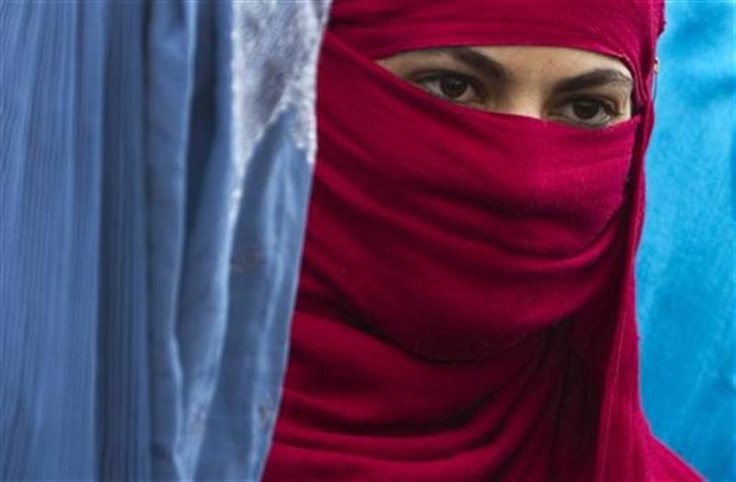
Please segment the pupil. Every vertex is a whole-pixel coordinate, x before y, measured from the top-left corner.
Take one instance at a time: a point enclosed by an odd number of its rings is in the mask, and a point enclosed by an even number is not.
[[[574,103],[573,108],[574,114],[579,118],[587,120],[591,119],[597,115],[599,111],[600,107],[597,102],[589,101],[579,101]]]
[[[465,80],[455,77],[447,76],[443,76],[440,80],[440,87],[443,93],[449,97],[457,97],[463,94],[467,87],[467,83]]]

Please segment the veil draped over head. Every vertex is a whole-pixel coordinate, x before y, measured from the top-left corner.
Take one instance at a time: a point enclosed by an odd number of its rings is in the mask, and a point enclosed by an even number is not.
[[[371,480],[697,480],[699,476],[652,436],[640,405],[634,294],[634,257],[641,231],[644,202],[643,160],[653,124],[652,88],[657,39],[664,26],[662,1],[555,1],[336,0],[320,56],[318,84],[318,152],[283,401],[264,480],[289,478]],[[583,129],[531,118],[472,110],[431,96],[379,67],[374,60],[410,50],[459,45],[528,45],[579,48],[619,58],[634,75],[633,119],[604,129]]]

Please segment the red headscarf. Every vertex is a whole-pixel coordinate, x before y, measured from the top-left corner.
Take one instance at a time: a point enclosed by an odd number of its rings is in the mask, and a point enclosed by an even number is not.
[[[644,199],[643,159],[653,123],[651,92],[656,40],[663,27],[663,4],[655,1],[558,1],[339,0],[334,4],[320,59],[318,85],[318,154],[284,396],[264,479],[329,480],[697,480],[698,476],[651,435],[639,401],[633,262],[641,228]],[[619,57],[635,76],[635,114],[630,121],[595,131],[524,117],[472,110],[431,96],[376,65],[374,60],[409,50],[452,45],[537,45],[579,48]]]

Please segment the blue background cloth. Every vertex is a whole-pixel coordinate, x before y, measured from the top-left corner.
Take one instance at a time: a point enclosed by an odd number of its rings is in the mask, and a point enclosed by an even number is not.
[[[642,343],[642,387],[644,407],[655,433],[712,481],[736,480],[736,421],[736,369],[734,358],[736,317],[734,292],[735,270],[734,206],[736,149],[736,3],[707,1],[673,2],[667,4],[667,28],[661,40],[659,51],[661,66],[656,95],[657,120],[652,143],[647,159],[648,200],[644,231],[638,259],[638,310]]]
[[[218,357],[181,347],[179,330],[188,341],[189,318],[180,322],[180,309],[217,331],[225,318],[227,279],[216,268],[227,265],[221,207],[229,201],[230,157],[230,3],[200,2],[30,2],[0,1],[0,479],[118,479],[179,478],[189,476],[187,463],[197,446],[189,420],[196,404],[189,390],[209,372],[191,361],[201,356],[214,366]]]
[[[41,479],[110,476],[133,478],[149,474],[149,457],[150,431],[147,350],[146,279],[144,262],[146,209],[144,186],[146,123],[144,36],[146,21],[143,4],[115,2],[1,2],[0,13],[0,479]]]
[[[263,467],[280,396],[310,178],[309,151],[295,142],[294,130],[303,129],[303,107],[286,94],[289,82],[303,82],[271,70],[249,110],[262,134],[254,140],[243,180],[234,162],[242,133],[233,131],[233,30],[236,26],[232,2],[72,2],[0,0],[0,479],[88,479],[205,478],[257,479]],[[662,72],[658,84],[658,121],[648,162],[649,204],[637,275],[641,327],[644,404],[656,433],[712,480],[736,480],[734,465],[734,179],[734,62],[736,5],[732,2],[670,2],[667,31],[661,45]],[[240,27],[260,40],[251,44],[252,70],[299,64],[295,59],[321,24],[294,21],[319,15],[328,0],[277,3],[245,2]],[[231,217],[234,195],[239,191],[237,217]]]
[[[264,83],[248,87],[254,91],[246,113],[253,131],[262,133],[250,148],[245,174],[238,165],[234,132],[234,2],[151,1],[147,2],[0,1],[0,479],[139,480],[258,479],[272,433],[287,355],[288,326],[294,299],[311,173],[307,147],[297,147],[294,133],[311,106],[292,92],[309,91],[309,83],[297,87],[285,71],[303,72],[309,57],[295,58],[298,52],[316,50],[326,1],[287,3],[241,2],[241,36],[252,41],[248,77],[264,71]],[[274,56],[274,43],[281,47],[282,56]]]

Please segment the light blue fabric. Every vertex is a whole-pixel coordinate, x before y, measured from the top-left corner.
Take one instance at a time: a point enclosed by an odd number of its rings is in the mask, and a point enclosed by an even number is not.
[[[212,479],[258,480],[270,441],[286,362],[287,339],[299,263],[314,150],[313,131],[313,81],[314,65],[329,2],[220,2],[175,0],[146,2],[0,2],[0,479],[169,480]],[[247,53],[246,60],[235,77],[233,67]]]
[[[734,304],[735,258],[734,212],[736,145],[736,2],[674,1],[667,4],[667,27],[659,48],[661,68],[656,101],[657,119],[652,143],[647,160],[648,201],[644,231],[637,264],[639,321],[642,338],[642,389],[644,406],[656,434],[712,481],[736,481],[736,368],[734,359],[736,316]]]
[[[220,366],[210,363],[201,379],[190,391],[193,408],[191,422],[200,434],[201,448],[197,458],[189,457],[193,475],[200,479],[224,479],[257,480],[262,474],[276,419],[286,367],[290,324],[296,291],[316,143],[314,103],[317,55],[329,5],[329,0],[315,0],[285,3],[277,0],[260,2],[235,2],[233,22],[232,83],[234,97],[231,101],[233,144],[232,160],[236,170],[235,212],[228,211],[226,218],[237,220],[232,233],[226,323],[216,339],[211,333],[207,318],[195,318],[185,325],[188,331],[181,339],[189,341],[188,352],[213,354],[200,359],[207,363],[214,354]],[[206,243],[209,235],[205,228],[200,241]],[[210,342],[203,334],[222,343],[220,347]],[[188,304],[189,295],[181,299]]]

